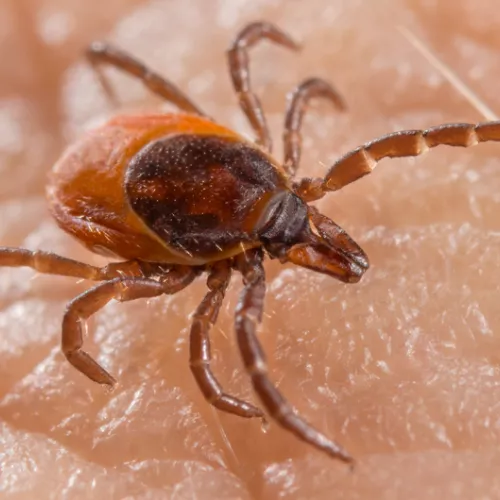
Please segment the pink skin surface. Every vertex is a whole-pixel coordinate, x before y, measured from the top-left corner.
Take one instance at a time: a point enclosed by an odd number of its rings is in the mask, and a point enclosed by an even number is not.
[[[355,472],[304,444],[272,423],[265,433],[259,423],[214,412],[199,392],[189,370],[187,337],[191,315],[205,292],[203,279],[176,296],[123,304],[112,302],[91,320],[85,346],[120,382],[112,393],[86,379],[68,364],[59,350],[60,323],[66,302],[91,285],[65,278],[38,276],[29,269],[0,269],[0,490],[2,498],[275,499],[390,499],[497,498],[500,494],[500,411],[499,281],[500,273],[500,143],[467,149],[440,148],[418,159],[385,160],[372,175],[317,203],[321,210],[340,224],[368,251],[372,267],[359,285],[346,285],[306,270],[269,261],[266,266],[269,286],[261,338],[269,359],[271,377],[303,416],[340,442],[358,459]],[[252,80],[264,103],[274,136],[278,158],[286,92],[307,76],[319,76],[332,81],[348,102],[349,112],[341,115],[318,101],[307,115],[301,175],[320,175],[340,155],[363,142],[395,130],[427,127],[450,121],[480,121],[500,110],[499,11],[494,1],[455,0],[451,2],[324,0],[266,0],[219,2],[167,0],[148,1],[4,0],[0,6],[0,244],[50,250],[97,265],[106,262],[86,251],[57,228],[47,213],[43,192],[46,174],[65,146],[92,125],[120,109],[170,109],[138,83],[111,70],[108,74],[119,104],[112,106],[81,56],[85,46],[94,39],[112,40],[176,82],[207,112],[242,133],[251,133],[229,84],[224,51],[238,29],[252,19],[272,20],[304,43],[303,52],[295,54],[264,44],[252,52]],[[233,336],[233,313],[242,281],[235,275],[213,336],[215,371],[230,392],[257,402],[242,367]],[[470,89],[475,98],[465,98],[418,44],[422,44]]]

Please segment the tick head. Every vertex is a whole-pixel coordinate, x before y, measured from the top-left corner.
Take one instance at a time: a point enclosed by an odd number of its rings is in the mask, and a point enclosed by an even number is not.
[[[336,278],[347,283],[353,283],[358,282],[369,266],[368,258],[364,252],[345,231],[331,220],[318,212],[316,208],[309,206],[297,196],[291,192],[284,191],[273,198],[269,204],[266,214],[266,221],[259,230],[259,237],[269,255],[274,258],[278,258],[282,262],[291,262],[295,264]]]

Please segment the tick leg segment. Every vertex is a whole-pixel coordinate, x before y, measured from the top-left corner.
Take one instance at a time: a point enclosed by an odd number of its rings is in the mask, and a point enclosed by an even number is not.
[[[138,60],[110,44],[102,42],[93,42],[87,50],[87,56],[97,73],[105,90],[109,95],[114,96],[110,87],[99,70],[98,65],[103,64],[108,64],[120,69],[129,75],[137,77],[151,91],[175,105],[182,110],[194,114],[205,116],[198,106],[191,101],[178,87],[155,72],[149,69]]]
[[[285,118],[285,124],[283,137],[284,147],[284,166],[290,175],[294,176],[299,166],[302,146],[302,138],[301,131],[303,118],[308,106],[309,102],[312,98],[323,98],[332,102],[335,107],[341,111],[346,110],[346,105],[343,99],[337,91],[327,82],[318,78],[311,78],[302,83],[289,94],[287,108]]]
[[[226,260],[213,267],[207,279],[208,292],[194,314],[194,319],[190,335],[190,367],[196,381],[207,401],[219,410],[246,418],[259,417],[263,418],[264,414],[260,409],[246,402],[225,393],[210,369],[211,355],[209,332],[210,328],[216,321],[231,275],[231,270]]]
[[[421,155],[431,148],[441,145],[464,147],[470,147],[482,142],[495,141],[500,141],[500,121],[494,121],[477,124],[458,123],[442,125],[424,130],[411,130],[392,133],[365,144],[348,153],[338,160],[329,170],[324,179],[304,179],[295,185],[296,192],[305,200],[310,201],[320,199],[329,191],[336,191],[371,172],[382,158],[409,157]]]
[[[116,380],[88,354],[82,349],[84,325],[86,320],[102,308],[113,299],[122,302],[143,298],[155,297],[164,294],[173,294],[185,287],[197,276],[197,272],[189,268],[181,267],[170,272],[159,281],[142,278],[117,278],[101,283],[81,294],[69,303],[65,312],[62,325],[62,350],[69,362],[78,370],[92,380],[98,383],[113,386]]]
[[[142,272],[138,262],[134,261],[129,261],[118,263],[113,263],[101,268],[60,256],[51,252],[37,251],[32,251],[27,249],[7,247],[0,247],[0,267],[29,267],[41,273],[73,277],[97,281],[99,281],[121,276],[141,276]]]
[[[268,378],[267,368],[265,356],[256,334],[256,329],[262,318],[265,293],[265,277],[262,262],[262,251],[254,250],[238,257],[237,264],[238,268],[242,274],[245,287],[242,293],[236,312],[235,326],[239,348],[246,368],[251,377],[253,386],[270,416],[276,420],[281,426],[294,434],[300,439],[333,457],[352,464],[353,459],[341,446],[329,439],[296,414],[290,405]]]
[[[250,79],[248,50],[262,40],[266,39],[275,43],[293,50],[299,50],[299,45],[277,27],[267,22],[255,22],[248,25],[240,31],[228,50],[228,60],[233,86],[237,94],[241,108],[247,117],[258,138],[258,142],[270,152],[272,148],[272,141],[260,100],[252,90]]]

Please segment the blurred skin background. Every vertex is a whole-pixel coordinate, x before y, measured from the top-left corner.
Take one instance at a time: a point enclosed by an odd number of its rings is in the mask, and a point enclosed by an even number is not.
[[[224,499],[493,498],[499,496],[500,372],[498,285],[500,274],[500,143],[467,149],[439,148],[418,159],[384,161],[372,175],[322,200],[318,206],[352,235],[368,253],[373,266],[359,285],[345,285],[306,270],[267,262],[268,293],[261,337],[269,359],[271,377],[304,417],[346,447],[359,462],[354,472],[302,443],[273,424],[265,433],[259,423],[217,413],[205,402],[189,371],[187,338],[191,314],[205,293],[203,279],[176,296],[125,304],[111,303],[90,322],[85,346],[120,382],[110,393],[76,372],[59,352],[60,324],[66,302],[91,285],[65,278],[38,276],[28,269],[0,269],[0,490],[4,498],[117,498]],[[119,110],[171,109],[137,83],[114,70],[106,71],[119,103],[110,103],[81,54],[92,39],[111,40],[178,84],[210,115],[243,133],[251,133],[230,86],[224,52],[237,30],[251,20],[264,19],[275,23],[305,44],[300,55],[263,44],[251,53],[252,80],[268,114],[278,159],[286,93],[307,76],[318,76],[332,81],[349,105],[348,113],[340,114],[319,101],[312,105],[304,126],[304,150],[300,175],[321,175],[338,156],[368,140],[396,130],[427,127],[451,121],[481,122],[500,113],[499,79],[500,13],[493,1],[344,0],[150,1],[3,0],[0,5],[0,244],[48,250],[101,266],[105,261],[87,252],[58,229],[47,213],[43,190],[47,173],[64,148],[87,128]],[[242,283],[236,275],[213,334],[214,370],[228,391],[255,402],[232,337],[233,312]]]

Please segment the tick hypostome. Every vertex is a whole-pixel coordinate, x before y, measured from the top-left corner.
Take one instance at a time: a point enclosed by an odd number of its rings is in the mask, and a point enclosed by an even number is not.
[[[206,272],[208,292],[195,313],[190,335],[190,367],[207,401],[222,411],[248,418],[265,416],[261,409],[224,392],[210,368],[210,328],[217,318],[233,268],[242,274],[244,286],[236,311],[235,326],[239,349],[255,390],[268,415],[304,441],[345,462],[352,462],[350,454],[299,417],[269,379],[265,358],[255,331],[262,316],[265,291],[264,256],[290,262],[353,284],[358,281],[370,265],[364,251],[338,226],[307,203],[311,202],[370,173],[378,161],[385,157],[415,156],[439,144],[467,147],[479,142],[500,140],[500,122],[443,125],[433,128],[392,133],[346,154],[330,168],[324,179],[294,179],[301,153],[301,123],[310,98],[329,99],[338,109],[345,109],[343,100],[330,84],[318,78],[306,80],[290,93],[285,119],[283,165],[270,156],[271,139],[261,104],[250,85],[248,49],[264,38],[296,51],[298,44],[270,23],[260,22],[245,26],[229,47],[228,58],[232,82],[241,106],[257,135],[256,144],[209,119],[181,90],[131,57],[107,43],[93,43],[87,55],[97,70],[101,64],[112,65],[140,79],[148,88],[180,108],[180,113],[115,117],[70,148],[54,166],[47,190],[50,210],[60,227],[95,252],[116,257],[124,261],[99,268],[48,253],[15,248],[0,248],[0,266],[28,266],[40,272],[101,281],[68,304],[62,323],[62,349],[70,363],[89,378],[101,384],[114,385],[114,378],[82,349],[83,322],[112,299],[124,301],[175,293]]]

